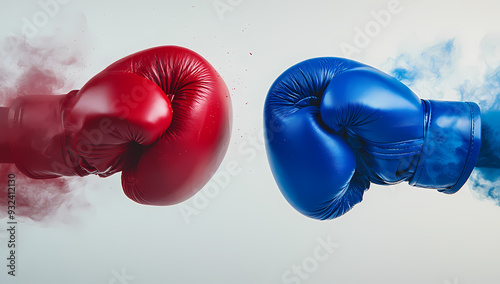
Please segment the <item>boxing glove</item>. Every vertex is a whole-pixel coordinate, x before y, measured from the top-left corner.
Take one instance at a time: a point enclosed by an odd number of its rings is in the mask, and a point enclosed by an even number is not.
[[[18,169],[29,177],[39,179],[96,174],[103,177],[122,171],[122,186],[125,194],[138,203],[150,205],[169,205],[181,202],[192,196],[206,184],[221,163],[228,146],[231,127],[231,104],[228,89],[216,70],[202,57],[191,50],[174,46],[163,46],[145,50],[126,57],[112,64],[91,79],[79,90],[72,91],[65,95],[36,95],[22,96],[14,100],[10,107],[0,109],[0,161],[4,163],[15,163]]]
[[[315,58],[300,63],[286,70],[271,86],[266,99],[264,113],[267,152],[270,165],[277,184],[287,201],[302,214],[317,219],[330,219],[343,215],[362,200],[363,194],[369,187],[371,183],[389,185],[406,181],[413,186],[436,189],[445,193],[455,193],[466,182],[478,158],[481,138],[480,110],[476,103],[421,100],[407,87],[395,79],[372,67],[350,60],[339,58]]]

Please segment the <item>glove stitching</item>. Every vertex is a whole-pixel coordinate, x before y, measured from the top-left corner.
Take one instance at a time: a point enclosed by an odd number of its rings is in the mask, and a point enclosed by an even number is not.
[[[411,143],[407,143],[403,144],[403,143],[399,144],[393,144],[389,146],[381,146],[367,145],[367,147],[376,148],[387,150],[402,150],[419,146],[423,145],[423,143],[412,145],[411,144]],[[398,146],[402,145],[405,145],[405,144],[410,144],[408,147],[398,149],[394,149],[392,148]]]
[[[296,102],[292,105],[295,107],[300,106],[298,107],[313,106],[311,105],[299,105],[304,101],[309,99],[313,99],[317,100],[318,98],[315,96],[306,96],[308,97],[301,98]]]
[[[466,170],[468,162],[470,161],[474,148],[474,137],[475,132],[474,115],[474,109],[468,101],[467,103],[471,111],[471,118],[470,116],[471,122],[471,129],[472,127],[471,136],[471,143],[470,150],[468,154],[467,158],[465,162],[464,168],[458,180],[460,180],[463,175],[464,175],[464,171]],[[456,185],[455,183],[455,185],[450,188],[452,188]]]
[[[471,120],[472,128],[471,147],[471,151],[469,151],[469,154],[468,161],[469,159],[474,151],[473,152],[474,146],[475,129],[474,118],[474,109],[469,102],[468,104],[471,110]]]
[[[454,190],[454,189],[461,180],[465,173],[467,169],[467,166],[469,162],[474,151],[473,152],[474,146],[475,129],[474,118],[474,109],[471,104],[471,103],[467,102],[467,105],[469,105],[470,113],[471,127],[470,148],[461,174],[456,183],[452,186],[451,187],[440,190],[438,191],[450,194],[454,193],[460,189],[460,188]],[[465,182],[462,182],[462,187],[464,183]]]
[[[420,152],[421,151],[416,150],[415,151],[411,151],[406,153],[371,153],[372,155],[383,156],[392,156],[390,155],[395,156],[399,156],[407,154],[407,155],[412,154],[416,154]],[[366,151],[369,153],[371,152]]]
[[[412,144],[421,141],[421,139],[417,139],[412,142],[400,142],[382,146],[372,145],[367,145],[365,144],[367,152],[375,156],[407,156],[417,154],[422,150],[423,142],[418,144]],[[380,149],[381,153],[376,151]],[[402,146],[408,146],[406,147],[400,147]],[[399,147],[395,149],[395,147]]]
[[[427,136],[427,132],[430,131],[432,124],[432,108],[429,101],[429,107],[428,105],[429,110],[427,114],[428,118],[428,124],[426,128],[424,128],[424,144],[425,144]],[[423,159],[422,164],[421,166],[417,164],[417,168],[420,168],[417,179],[415,180],[414,184],[417,184],[419,181],[421,177],[423,170],[425,166],[426,159]],[[424,146],[422,150],[421,155],[425,155],[425,150],[424,152],[425,147],[426,146]],[[420,156],[419,161],[419,162],[422,160]]]

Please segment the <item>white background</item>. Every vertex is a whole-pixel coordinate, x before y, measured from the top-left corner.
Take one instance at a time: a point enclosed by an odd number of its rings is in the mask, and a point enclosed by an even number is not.
[[[56,218],[43,222],[23,222],[18,229],[18,268],[16,277],[7,276],[6,260],[6,218],[0,221],[0,283],[281,283],[418,283],[433,284],[500,283],[500,209],[489,202],[476,199],[467,186],[451,196],[402,184],[390,187],[372,186],[360,204],[340,219],[322,222],[303,217],[287,204],[275,184],[260,140],[255,140],[262,132],[262,108],[268,89],[276,77],[293,64],[316,56],[346,56],[339,47],[344,44],[355,45],[356,29],[364,29],[374,18],[372,13],[387,9],[389,1],[265,1],[261,0],[179,1],[72,1],[59,5],[59,11],[28,40],[38,44],[47,36],[58,38],[51,43],[80,51],[80,64],[65,75],[70,84],[64,92],[81,87],[88,79],[114,61],[133,52],[159,45],[179,45],[192,49],[206,58],[221,74],[231,92],[234,111],[232,141],[221,170],[230,162],[237,162],[242,170],[215,192],[205,189],[182,205],[167,207],[148,207],[135,204],[122,193],[119,174],[106,179],[86,177],[76,189],[90,205],[71,212],[74,218],[64,221]],[[453,37],[460,41],[463,66],[480,64],[477,54],[484,35],[500,33],[500,3],[496,1],[418,1],[400,0],[400,13],[392,14],[390,21],[373,34],[368,44],[349,57],[377,67],[399,53],[426,47],[437,41]],[[23,33],[23,17],[33,22],[33,16],[44,11],[37,1],[3,1],[0,10],[0,41]],[[321,240],[334,242],[337,247],[319,262],[313,259]],[[294,266],[303,267],[303,279],[289,280]],[[226,3],[230,9],[217,13],[216,3]]]

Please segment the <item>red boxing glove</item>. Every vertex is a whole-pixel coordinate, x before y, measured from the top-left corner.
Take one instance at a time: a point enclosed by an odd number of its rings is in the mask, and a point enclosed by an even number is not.
[[[122,171],[122,187],[127,196],[138,203],[152,205],[171,205],[184,201],[200,190],[212,176],[222,161],[229,143],[231,127],[231,105],[229,92],[222,78],[208,62],[195,52],[177,46],[164,46],[141,51],[117,61],[95,76],[80,91],[72,91],[66,95],[36,95],[17,98],[9,108],[0,108],[0,163],[15,163],[19,170],[31,178],[51,178],[66,176],[96,174],[104,177]]]

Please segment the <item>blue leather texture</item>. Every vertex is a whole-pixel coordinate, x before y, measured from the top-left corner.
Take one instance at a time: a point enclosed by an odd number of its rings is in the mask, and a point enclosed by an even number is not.
[[[476,163],[480,147],[481,127],[479,106],[469,102],[447,102],[422,100],[403,84],[392,77],[372,67],[348,59],[329,57],[306,60],[291,67],[278,77],[269,90],[264,107],[264,118],[268,161],[278,186],[289,203],[302,214],[315,219],[331,219],[341,216],[362,200],[363,194],[372,183],[387,185],[408,181],[411,185],[427,188],[433,188],[446,193],[456,192],[465,183]]]

